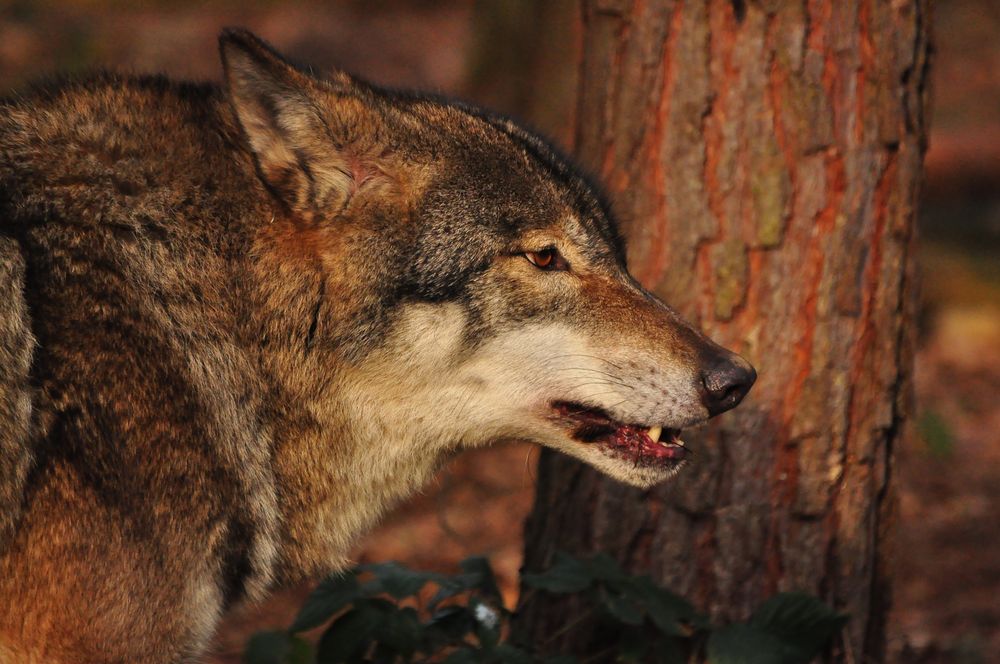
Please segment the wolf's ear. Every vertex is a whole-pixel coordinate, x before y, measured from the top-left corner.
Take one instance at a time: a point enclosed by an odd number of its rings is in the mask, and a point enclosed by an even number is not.
[[[353,83],[347,74],[338,73],[327,83],[322,84],[289,64],[267,44],[246,30],[226,30],[219,39],[229,99],[254,154],[262,179],[292,211],[307,214],[342,207],[351,193],[357,189],[344,145],[343,128],[334,131],[325,115],[329,112],[323,105],[340,87],[345,94]]]

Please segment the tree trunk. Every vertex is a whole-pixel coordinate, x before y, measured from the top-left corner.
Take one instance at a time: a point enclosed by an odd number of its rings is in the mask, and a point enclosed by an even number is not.
[[[744,619],[764,598],[784,589],[810,591],[851,616],[848,627],[827,657],[830,661],[875,662],[884,660],[884,626],[889,598],[887,533],[892,523],[891,462],[909,412],[914,296],[913,251],[915,214],[926,132],[929,0],[704,0],[582,0],[573,149],[606,185],[628,239],[631,272],[720,343],[749,358],[761,376],[744,405],[686,436],[695,460],[673,482],[645,493],[627,488],[564,456],[546,453],[540,459],[536,504],[526,526],[525,571],[546,569],[556,550],[610,552],[633,570],[651,574],[719,620]],[[517,637],[553,652],[594,652],[585,630],[558,631],[574,618],[575,606],[525,588],[515,625]]]

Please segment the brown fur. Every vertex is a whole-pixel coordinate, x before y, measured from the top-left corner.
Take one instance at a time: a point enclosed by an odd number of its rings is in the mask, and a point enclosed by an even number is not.
[[[343,567],[352,543],[388,509],[427,480],[446,456],[461,448],[521,437],[574,454],[625,480],[646,486],[667,476],[661,470],[636,468],[571,439],[550,421],[550,399],[573,398],[631,422],[681,427],[704,418],[701,366],[729,355],[699,335],[627,275],[615,223],[588,183],[539,139],[507,120],[455,103],[410,94],[385,92],[338,72],[322,82],[296,70],[247,32],[230,32],[222,38],[226,88],[106,75],[59,84],[0,103],[0,660],[59,662],[175,662],[198,658],[223,611],[237,601],[260,598],[277,585]],[[542,273],[524,257],[547,246],[557,247],[572,269]],[[620,374],[602,388],[628,389],[621,406],[583,381],[614,366]]]

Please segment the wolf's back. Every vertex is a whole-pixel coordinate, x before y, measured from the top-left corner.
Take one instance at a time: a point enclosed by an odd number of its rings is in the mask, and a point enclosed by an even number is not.
[[[37,419],[50,395],[33,373],[54,347],[72,343],[51,335],[69,330],[79,340],[89,333],[78,329],[95,318],[87,307],[104,306],[89,295],[105,292],[127,314],[146,304],[139,298],[176,300],[182,285],[165,277],[177,272],[177,260],[221,247],[219,230],[229,223],[219,209],[240,211],[239,201],[224,200],[214,208],[211,202],[222,198],[217,191],[246,191],[246,186],[225,187],[227,168],[218,164],[227,156],[231,130],[221,120],[218,88],[204,85],[177,85],[156,77],[134,79],[102,74],[85,79],[52,84],[21,96],[0,101],[0,555],[4,550],[22,511],[33,460],[44,456]],[[87,348],[80,348],[80,361],[86,361]]]
[[[25,482],[32,456],[29,433],[31,414],[31,396],[29,378],[33,341],[29,316],[24,296],[25,267],[23,258],[15,240],[0,236],[0,553],[4,548],[9,536],[21,513]]]
[[[0,554],[4,550],[13,529],[21,515],[26,477],[31,464],[30,425],[32,408],[29,375],[34,343],[28,309],[25,299],[25,259],[16,240],[7,236],[15,222],[11,205],[14,184],[11,166],[0,164]],[[0,145],[9,145],[18,140],[12,133],[13,123],[11,108],[8,104],[0,104]]]

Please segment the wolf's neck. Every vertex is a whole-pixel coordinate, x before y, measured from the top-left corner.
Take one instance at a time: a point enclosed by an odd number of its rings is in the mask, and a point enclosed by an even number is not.
[[[280,578],[289,581],[330,572],[344,567],[361,537],[374,527],[386,512],[426,484],[448,455],[445,447],[415,439],[406,432],[406,421],[390,422],[379,416],[364,417],[366,395],[349,392],[302,404],[276,433],[274,462],[281,504]],[[345,403],[351,398],[358,403]]]
[[[466,419],[448,415],[466,401],[460,387],[437,387],[449,356],[441,354],[460,340],[459,312],[437,308],[412,321],[400,311],[383,322],[357,313],[362,304],[353,303],[350,287],[331,277],[289,249],[274,250],[276,239],[265,238],[269,250],[257,252],[260,262],[251,269],[254,319],[246,342],[258,355],[261,371],[271,385],[267,401],[271,409],[270,428],[274,443],[273,464],[278,497],[280,522],[278,579],[292,580],[327,572],[345,565],[356,543],[387,511],[427,483],[448,453],[466,439],[455,423],[468,427]],[[355,342],[364,342],[365,352],[361,361],[342,340],[353,332]],[[397,347],[383,342],[386,334],[402,336]]]

